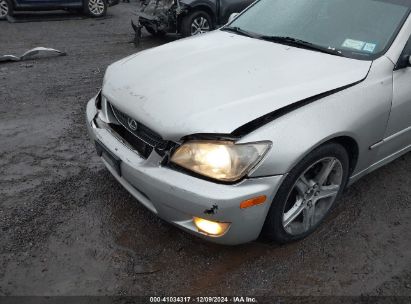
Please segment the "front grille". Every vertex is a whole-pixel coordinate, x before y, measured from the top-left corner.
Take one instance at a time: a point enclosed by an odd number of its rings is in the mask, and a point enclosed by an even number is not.
[[[118,133],[133,147],[143,156],[147,158],[150,154],[154,147],[155,148],[160,150],[164,150],[167,146],[167,141],[163,140],[161,136],[146,126],[141,123],[136,121],[126,114],[122,112],[115,107],[111,104],[109,104],[112,112],[120,125],[111,125],[112,128]],[[130,120],[136,123],[136,130],[131,129],[129,124]]]

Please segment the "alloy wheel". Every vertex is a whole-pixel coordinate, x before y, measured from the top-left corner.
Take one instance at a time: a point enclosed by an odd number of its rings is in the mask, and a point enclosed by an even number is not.
[[[7,1],[3,0],[0,0],[0,18],[4,18],[8,15],[9,9]]]
[[[104,13],[105,5],[104,0],[89,0],[88,5],[89,10],[93,15],[98,16]]]
[[[335,157],[329,157],[318,161],[311,165],[297,180],[288,195],[287,201],[283,213],[283,227],[290,235],[300,235],[306,233],[323,220],[332,206],[339,193],[343,183],[343,167],[341,162]]]
[[[192,36],[204,33],[210,31],[210,25],[207,19],[203,16],[197,16],[193,21],[191,25],[191,34]]]

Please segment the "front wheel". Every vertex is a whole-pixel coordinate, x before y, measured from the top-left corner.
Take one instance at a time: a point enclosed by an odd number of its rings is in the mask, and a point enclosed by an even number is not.
[[[189,14],[182,19],[181,26],[181,32],[184,37],[194,36],[205,33],[211,31],[213,27],[212,20],[209,14],[205,11],[199,10],[200,11],[195,11]]]
[[[105,16],[107,11],[107,1],[103,0],[86,0],[85,2],[84,9],[85,13],[94,18],[101,17]]]
[[[330,143],[319,147],[302,160],[289,174],[278,191],[271,207],[264,226],[263,234],[270,239],[280,243],[286,243],[304,238],[313,232],[320,225],[330,212],[334,206],[336,201],[344,190],[348,179],[349,169],[349,159],[347,151],[340,144],[334,143]]]
[[[13,12],[13,8],[9,0],[0,0],[0,20],[4,20],[8,17],[6,16],[12,16]]]

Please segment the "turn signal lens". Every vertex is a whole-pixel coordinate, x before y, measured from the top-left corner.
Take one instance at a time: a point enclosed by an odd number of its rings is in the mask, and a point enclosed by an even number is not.
[[[199,231],[214,236],[220,236],[224,234],[228,229],[230,225],[229,223],[223,223],[211,221],[200,218],[194,217],[193,220],[195,225]]]
[[[242,202],[240,205],[240,208],[243,209],[249,208],[254,206],[262,204],[266,201],[267,197],[264,195],[262,196],[256,197]]]

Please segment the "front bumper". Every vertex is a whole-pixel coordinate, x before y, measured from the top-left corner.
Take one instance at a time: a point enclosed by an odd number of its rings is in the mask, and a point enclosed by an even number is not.
[[[230,245],[235,245],[255,240],[259,236],[272,201],[281,183],[283,176],[276,176],[260,178],[247,179],[236,185],[223,185],[196,178],[160,165],[162,158],[154,150],[148,159],[144,159],[130,149],[113,135],[108,129],[98,128],[93,122],[98,113],[95,104],[95,100],[91,99],[87,106],[87,124],[89,134],[93,142],[97,140],[121,160],[121,177],[116,171],[106,160],[102,159],[107,168],[120,183],[141,203],[151,211],[163,219],[190,233],[212,242]],[[198,231],[193,221],[193,216],[219,222],[228,222],[232,224],[225,234],[218,237],[210,236]],[[240,209],[240,202],[262,195],[267,195],[266,203],[246,209]],[[212,209],[215,204],[218,208],[214,214],[209,214],[205,211]]]

